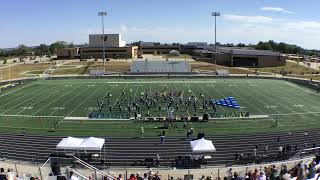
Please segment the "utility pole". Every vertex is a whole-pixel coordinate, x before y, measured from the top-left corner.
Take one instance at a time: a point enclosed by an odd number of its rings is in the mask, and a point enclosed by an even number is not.
[[[102,32],[103,36],[102,40],[103,52],[103,63],[104,73],[105,71],[105,46],[104,42],[105,40],[104,25],[104,16],[107,16],[107,12],[103,11],[99,11],[101,12],[98,12],[98,16],[101,16],[102,18]]]
[[[217,43],[216,38],[217,40],[216,35],[217,34],[216,31],[217,31],[216,24],[216,20],[219,15],[220,17],[220,12],[212,12],[212,14],[211,14],[214,18],[214,26],[215,24],[214,31],[214,43],[215,41],[214,46],[214,54],[215,68],[216,72],[217,70],[217,63],[216,59],[217,49],[216,45]]]

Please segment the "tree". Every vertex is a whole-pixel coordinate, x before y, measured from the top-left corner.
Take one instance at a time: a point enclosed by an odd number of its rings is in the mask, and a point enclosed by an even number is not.
[[[10,52],[10,55],[15,56],[26,56],[28,52],[29,52],[33,49],[27,47],[27,46],[22,44],[20,45],[15,49]]]
[[[269,43],[267,43],[260,41],[255,47],[255,49],[262,50],[272,50],[272,48]]]
[[[50,49],[51,54],[57,54],[57,51],[60,49],[62,49],[70,46],[69,45],[67,42],[63,41],[58,41],[50,45],[49,49]]]
[[[49,46],[48,46],[45,44],[40,44],[40,46],[36,47],[35,50],[35,55],[39,55],[43,56],[44,55],[49,55],[50,57],[51,53]]]
[[[138,42],[134,42],[130,43],[130,45],[135,46],[140,46],[141,42],[142,41],[136,41]]]
[[[232,43],[228,43],[223,46],[230,47],[234,47],[234,44]]]
[[[235,46],[237,47],[246,47],[246,45],[242,43],[240,43]]]
[[[278,44],[273,41],[274,40],[269,40],[269,42],[268,42],[270,46],[272,49],[272,50],[276,50],[278,45]]]

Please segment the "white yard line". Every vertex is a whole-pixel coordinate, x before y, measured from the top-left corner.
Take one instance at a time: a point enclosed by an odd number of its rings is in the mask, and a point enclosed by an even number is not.
[[[128,86],[128,84],[126,84],[124,88],[123,86],[121,93],[120,91],[119,95],[116,100],[119,100],[120,96],[121,98],[122,93]],[[112,106],[112,109],[116,104],[117,102],[115,101]]]
[[[186,111],[188,116],[190,116],[189,109],[188,107]],[[178,91],[179,90],[176,85],[176,83],[174,83],[175,89]],[[185,103],[183,102],[182,102],[183,104]],[[186,84],[185,83],[185,85],[186,85]],[[183,108],[183,107],[182,106],[182,108]]]
[[[77,89],[79,88],[73,88],[75,89],[70,89],[72,90],[68,91],[54,100],[49,103],[48,103],[44,106],[38,110],[31,114],[34,115],[37,113],[50,105],[63,97],[68,94],[72,92]],[[51,94],[50,96],[52,96]],[[40,100],[39,102],[41,102]]]
[[[88,86],[85,88],[76,95],[71,98],[67,101],[62,104],[61,107],[64,106],[73,100],[85,91],[89,88],[91,87]],[[59,110],[57,109],[55,110],[48,115],[51,115],[57,111]]]
[[[303,105],[305,105],[315,109],[320,110],[319,106],[320,108],[320,102],[311,98],[309,98],[308,101],[312,101],[313,103],[317,104],[317,106],[319,107],[311,106],[308,104],[303,103]],[[287,90],[291,93],[289,94],[293,94],[297,96],[301,97],[301,99],[302,99],[306,98],[302,95],[292,90]]]
[[[251,106],[255,109],[259,111],[263,114],[268,114],[266,113],[255,106],[250,104],[249,102],[240,96],[239,95],[240,99],[241,99],[247,103],[247,104]],[[281,124],[271,117],[268,118],[272,119],[275,123],[276,121],[278,125],[281,126],[283,126]],[[234,93],[232,94],[237,94],[235,93],[231,90],[230,91]]]
[[[34,91],[26,93],[19,97],[14,99],[13,101],[10,101],[0,106],[0,110],[3,106],[4,107],[19,100],[20,99],[25,97],[29,95],[32,95],[44,89],[45,89],[45,87],[41,87],[43,88],[40,88]]]
[[[76,110],[89,99],[92,95],[96,93],[97,91],[96,90],[88,96],[87,97],[84,101],[83,101],[75,108],[67,115],[65,116],[68,117]],[[57,126],[64,121],[64,119],[60,121],[57,123]]]
[[[266,115],[273,116],[286,116],[297,115],[301,115],[316,114],[320,114],[320,112],[300,112],[302,113],[298,112],[294,112],[296,113],[290,113],[276,114],[268,114]]]
[[[4,114],[2,115],[1,113],[0,117],[19,117],[34,118],[63,118],[66,116],[39,116],[25,115],[16,115]]]
[[[13,109],[14,109],[22,104],[23,104],[35,98],[36,97],[33,97],[29,98],[26,100],[14,106],[9,109],[8,109],[5,111],[0,114],[3,114]],[[42,93],[37,94],[38,96],[43,94],[47,92],[53,90],[49,88],[45,91],[40,92]],[[60,86],[55,86],[58,87]]]
[[[50,93],[46,96],[38,100],[30,105],[29,106],[29,107],[33,107],[37,104],[46,99],[58,93],[60,93],[58,92],[62,89],[58,88],[58,90],[56,90],[51,93]],[[17,115],[26,110],[28,109],[22,109],[22,110],[15,114],[17,114]]]
[[[271,100],[270,99],[273,99],[271,98],[269,99],[268,97],[269,96],[263,95],[266,93],[259,93],[258,91],[254,91],[256,92],[261,96],[263,96],[267,97],[267,99],[273,103],[272,105],[273,105],[277,104],[282,106],[281,103],[278,103]],[[286,106],[283,107],[287,108],[289,111],[293,112],[297,112],[296,111]],[[256,100],[257,100],[265,105],[268,105],[266,104],[255,96],[254,96]],[[263,89],[261,90],[272,95],[272,93],[267,92],[269,91],[264,90],[264,88],[260,88]],[[257,87],[255,88],[250,88],[252,89],[248,88],[248,89],[253,91],[255,90],[253,89],[257,89]],[[278,108],[274,108],[275,111],[280,112],[276,109]],[[278,96],[278,98],[281,98],[284,99],[280,96],[282,95]],[[250,82],[247,83],[250,84]]]
[[[300,89],[305,91],[309,93],[311,93],[315,95],[320,96],[320,94],[314,92],[304,88],[300,87],[297,85],[293,83],[286,83],[286,84]]]
[[[136,95],[138,91],[139,87],[140,89],[140,84],[137,84],[137,88],[134,94],[133,99],[135,102]]]
[[[228,97],[225,95],[220,91],[219,91],[217,87],[215,86],[210,86],[210,88],[214,87],[212,88],[214,89],[220,94],[224,97]],[[223,112],[228,112],[223,108],[221,108],[225,111]]]
[[[193,89],[192,91],[188,82],[184,83],[186,84],[187,87],[188,85],[188,91],[191,91],[192,96],[196,97],[199,101],[199,98],[195,95],[194,94]],[[189,111],[188,114],[189,116]],[[188,106],[188,108],[189,108],[189,107]]]
[[[290,102],[290,100],[292,104],[296,104],[297,102],[301,102],[301,99],[294,98],[296,97],[294,96],[293,96],[289,98],[290,97],[286,98],[282,97],[281,94],[278,94],[278,97],[285,100],[285,101]],[[309,110],[303,107],[300,108],[304,109],[306,112],[310,112]],[[311,108],[315,108],[313,109],[319,110],[319,108],[316,108],[312,106],[310,106]],[[275,92],[280,92],[278,91],[277,91],[274,87],[273,90]],[[301,105],[309,106],[308,104],[306,105],[303,101],[303,104]],[[292,95],[295,93],[291,94]],[[290,92],[292,92],[291,90]],[[293,100],[294,99],[296,100]]]
[[[4,97],[5,96],[16,92],[20,90],[31,86],[35,84],[30,84],[26,86],[20,88],[7,93],[0,95],[0,97]]]

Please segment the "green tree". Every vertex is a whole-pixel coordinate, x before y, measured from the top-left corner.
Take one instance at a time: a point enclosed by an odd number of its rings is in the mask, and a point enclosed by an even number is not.
[[[69,45],[67,42],[63,41],[58,41],[50,45],[49,49],[50,49],[51,54],[57,54],[57,51],[60,49],[62,49],[70,46]]]
[[[25,56],[29,53],[28,52],[32,51],[32,49],[28,47],[27,46],[22,44],[23,45],[19,45],[16,49],[10,51],[10,55],[13,56]]]
[[[130,43],[130,45],[135,46],[140,46],[141,42],[142,41],[136,41],[138,42],[134,42]]]
[[[240,43],[235,46],[237,47],[246,47],[246,45],[242,43]]]
[[[51,55],[51,52],[49,46],[48,46],[45,44],[40,44],[39,46],[35,48],[35,55],[42,55],[40,56],[47,55]]]
[[[269,43],[260,41],[255,47],[256,49],[261,50],[272,50],[272,48]]]

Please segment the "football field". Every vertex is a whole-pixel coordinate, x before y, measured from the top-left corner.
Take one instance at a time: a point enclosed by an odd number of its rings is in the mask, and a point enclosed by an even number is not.
[[[151,92],[156,92],[160,94],[164,92],[174,92],[185,99],[190,97],[197,98],[199,102],[196,109],[192,105],[186,106],[177,103],[174,107],[174,116],[191,116],[195,114],[202,116],[206,112],[213,118],[208,122],[194,122],[187,124],[198,132],[203,131],[208,134],[254,133],[259,132],[289,131],[320,127],[320,95],[311,89],[282,80],[256,79],[193,79],[184,78],[170,79],[166,78],[150,79],[145,78],[137,79],[119,79],[85,79],[63,80],[39,80],[26,83],[0,93],[0,132],[21,132],[23,128],[29,133],[68,135],[89,135],[126,136],[131,137],[139,134],[140,127],[144,126],[146,136],[158,136],[157,127],[163,124],[158,122],[138,122],[131,120],[124,120],[133,116],[133,111],[128,113],[127,102],[134,100],[138,102],[140,98]],[[240,109],[221,106],[217,106],[215,111],[209,107],[204,109],[201,99],[206,98],[215,100],[224,98],[233,96],[240,105]],[[141,105],[141,116],[149,115],[154,117],[161,116],[166,117],[168,112],[164,104],[158,103],[148,108]],[[96,120],[71,120],[81,117],[86,117],[92,112],[98,112],[98,100],[102,100],[108,104],[101,109],[110,119]],[[182,122],[177,124],[178,128],[171,129],[167,134],[174,136],[185,136]],[[253,118],[245,118],[238,115],[246,112]],[[55,122],[58,126],[55,132],[49,132]],[[277,128],[274,126],[278,122]]]

